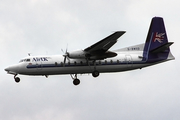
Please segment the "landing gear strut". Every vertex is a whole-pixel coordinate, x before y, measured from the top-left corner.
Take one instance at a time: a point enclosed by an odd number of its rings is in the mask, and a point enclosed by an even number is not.
[[[99,75],[99,71],[96,70],[96,61],[95,60],[93,61],[94,67],[94,71],[92,73],[93,78],[94,77],[98,77]]]
[[[77,78],[77,74],[73,74],[75,75],[71,74],[71,78],[73,79],[73,84],[75,85],[79,85],[80,84],[80,80]]]
[[[16,83],[19,83],[20,82],[20,78],[15,76],[17,76],[17,73],[14,77]]]

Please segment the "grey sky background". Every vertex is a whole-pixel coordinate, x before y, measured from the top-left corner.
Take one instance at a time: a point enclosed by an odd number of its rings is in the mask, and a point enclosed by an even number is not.
[[[51,120],[49,119],[57,120],[111,120],[109,119],[117,120],[121,119],[126,120],[171,120],[180,120],[180,100],[179,57],[180,59],[179,51],[180,39],[179,41],[180,23],[180,17],[179,13],[180,9],[180,1],[176,0],[167,1],[167,0],[138,0],[116,0],[112,1],[106,0],[93,0],[89,1],[83,0],[73,0],[69,1],[65,0],[28,0],[24,1],[20,0],[0,0],[0,40],[1,68],[0,73],[1,77],[0,84],[0,120]],[[78,86],[74,86],[69,75],[55,76],[49,76],[48,79],[42,76],[38,77],[28,76],[18,76],[22,79],[20,83],[15,83],[12,75],[8,75],[4,70],[5,67],[18,62],[29,53],[33,55],[41,55],[62,54],[61,49],[65,50],[68,43],[68,51],[79,49],[83,49],[100,40],[118,30],[127,31],[119,40],[116,45],[112,47],[112,50],[138,44],[145,42],[146,37],[152,17],[159,16],[164,18],[169,41],[175,42],[171,47],[171,51],[177,60],[171,61],[147,68],[126,72],[106,74],[100,74],[99,78],[94,78],[90,75],[78,75],[82,83]]]

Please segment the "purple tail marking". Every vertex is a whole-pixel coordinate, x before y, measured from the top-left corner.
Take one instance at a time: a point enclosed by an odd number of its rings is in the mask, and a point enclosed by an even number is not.
[[[170,51],[169,46],[165,50],[165,51],[161,52],[163,51],[156,53],[151,53],[151,51],[155,50],[161,47],[162,46],[166,46],[167,43],[168,45],[168,41],[166,32],[164,24],[163,18],[159,17],[154,17],[151,22],[148,34],[146,40],[145,47],[144,45],[143,61],[152,62],[158,61],[161,60],[167,59],[168,55]]]

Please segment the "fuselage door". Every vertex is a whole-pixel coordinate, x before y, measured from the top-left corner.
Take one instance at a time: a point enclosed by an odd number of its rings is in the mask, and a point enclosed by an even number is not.
[[[133,63],[131,55],[125,55],[126,63],[127,63],[127,67],[132,67]]]

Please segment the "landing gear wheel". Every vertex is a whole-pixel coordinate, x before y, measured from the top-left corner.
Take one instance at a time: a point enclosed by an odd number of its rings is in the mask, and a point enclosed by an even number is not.
[[[92,76],[94,77],[98,77],[99,75],[99,71],[96,70],[92,72]]]
[[[20,78],[19,77],[15,77],[15,82],[18,82],[16,83],[20,82]]]
[[[74,79],[73,84],[75,85],[79,85],[80,84],[80,80],[78,79]]]

